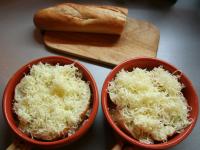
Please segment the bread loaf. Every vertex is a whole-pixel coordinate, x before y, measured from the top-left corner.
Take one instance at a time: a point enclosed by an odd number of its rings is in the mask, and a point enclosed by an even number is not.
[[[42,30],[59,31],[81,32],[103,33],[110,34],[121,34],[126,23],[127,13],[128,15],[128,10],[125,8],[118,7],[112,6],[100,6],[88,5],[84,5],[70,3],[66,3],[40,10],[35,14],[34,19],[35,26]]]

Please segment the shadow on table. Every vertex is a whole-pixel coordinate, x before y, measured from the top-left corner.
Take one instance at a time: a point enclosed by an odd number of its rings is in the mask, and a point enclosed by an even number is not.
[[[161,9],[170,7],[174,5],[177,1],[178,0],[100,0],[102,1],[96,0],[86,0],[88,1],[83,0],[79,0],[75,2],[75,3],[92,4],[108,4],[110,3],[115,4],[120,6],[126,5],[135,8],[161,8]],[[31,4],[31,2],[35,2],[34,4],[36,5],[40,3],[46,3],[50,5],[51,7],[54,4],[69,2],[70,2],[74,3],[74,1],[72,0],[59,0],[61,1],[50,0],[42,2],[40,1],[42,0],[29,0]],[[1,2],[1,6],[16,5],[14,4],[20,3],[15,0],[2,0]],[[23,3],[22,1],[21,3]]]
[[[106,145],[105,144],[106,150],[110,150],[115,146],[113,145],[117,144],[117,141],[115,136],[114,131],[108,123],[106,119],[104,117],[103,121],[105,137]]]
[[[114,150],[118,149],[116,147],[116,145],[121,145],[122,150],[146,150],[146,149],[129,144],[131,143],[126,142],[116,133],[115,132],[107,122],[105,118],[104,120],[104,124],[105,134],[106,140],[105,138],[106,144],[106,150],[111,150],[115,147],[116,149]]]
[[[174,5],[177,1],[178,0],[111,0],[113,4],[114,3],[120,5],[124,5],[128,4],[129,7],[134,8],[145,8],[160,9],[167,8],[165,9],[169,8]]]
[[[11,131],[9,127],[8,129],[7,125],[6,128],[2,129],[4,130],[0,132],[2,133],[0,133],[2,137],[1,141],[2,139],[1,144],[2,142],[4,147],[5,146],[4,148],[0,146],[3,150],[5,148],[6,149],[11,143],[12,145],[13,139],[14,141],[14,136],[13,136]]]

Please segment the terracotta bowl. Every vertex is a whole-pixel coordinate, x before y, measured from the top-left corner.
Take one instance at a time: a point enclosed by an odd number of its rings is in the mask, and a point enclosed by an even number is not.
[[[184,73],[180,72],[177,68],[170,64],[164,61],[158,59],[152,58],[138,58],[134,59],[128,60],[118,65],[110,72],[105,81],[103,85],[101,96],[102,100],[102,108],[105,116],[108,122],[117,134],[124,140],[135,146],[150,149],[166,149],[170,147],[174,146],[179,143],[189,135],[194,127],[198,117],[198,109],[199,111],[198,104],[198,98],[194,88],[191,82],[186,76]],[[153,144],[144,144],[133,138],[121,130],[113,121],[109,112],[110,100],[109,95],[107,91],[107,88],[109,83],[123,67],[126,70],[131,70],[136,67],[142,68],[153,69],[154,67],[158,67],[159,66],[164,66],[162,67],[172,73],[175,71],[177,71],[182,74],[180,80],[180,82],[184,84],[186,86],[185,87],[182,92],[186,98],[188,103],[192,108],[191,113],[190,111],[190,116],[193,120],[193,121],[182,133],[174,135],[174,136],[170,138],[167,142],[163,143]]]
[[[98,90],[95,81],[90,73],[83,65],[78,62],[68,58],[59,56],[49,56],[51,57],[46,57],[34,60],[22,67],[12,76],[7,85],[4,92],[3,101],[3,112],[6,120],[12,131],[20,138],[29,144],[34,145],[32,146],[37,146],[45,148],[59,147],[77,140],[78,139],[88,130],[93,123],[98,110]],[[40,63],[38,62],[48,63],[54,65],[58,63],[61,65],[70,64],[74,63],[74,64],[83,74],[84,80],[89,81],[92,95],[91,101],[92,99],[91,113],[87,121],[86,120],[79,129],[72,135],[68,137],[59,140],[53,141],[47,141],[49,142],[37,140],[31,138],[19,130],[15,120],[12,108],[13,108],[13,103],[14,91],[16,86],[24,76],[24,75],[29,73],[30,67],[34,64]]]

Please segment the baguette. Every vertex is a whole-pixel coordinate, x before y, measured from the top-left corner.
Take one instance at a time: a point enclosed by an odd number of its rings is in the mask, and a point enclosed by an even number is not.
[[[109,34],[121,34],[126,23],[126,19],[127,17],[128,11],[126,8],[111,6],[100,6],[88,5],[84,5],[69,3],[66,3],[40,10],[34,15],[34,22],[37,28],[38,28],[42,30],[59,31],[80,32],[102,33]]]

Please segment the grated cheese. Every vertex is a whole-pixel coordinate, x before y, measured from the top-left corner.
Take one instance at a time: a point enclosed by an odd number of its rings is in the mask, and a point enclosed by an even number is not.
[[[82,121],[81,114],[86,111],[89,106],[91,94],[89,85],[86,81],[82,80],[82,75],[78,69],[73,64],[61,66],[58,64],[54,66],[47,64],[40,63],[36,65],[33,65],[30,70],[30,74],[26,75],[15,88],[14,105],[14,110],[17,115],[19,119],[19,128],[24,132],[32,136],[33,137],[40,138],[44,140],[50,140],[58,137],[64,130],[69,129],[76,129]]]
[[[131,133],[133,137],[137,139],[141,142],[149,144],[154,143],[154,141],[161,141],[165,142],[169,136],[171,136],[175,133],[179,133],[192,122],[188,119],[189,115],[189,108],[186,100],[181,91],[185,86],[178,81],[179,76],[174,75],[165,70],[161,67],[157,67],[150,71],[144,69],[136,68],[129,72],[124,70],[122,70],[116,75],[115,79],[110,82],[108,88],[109,95],[112,102],[116,104],[116,108],[119,112],[123,120],[126,127]]]

